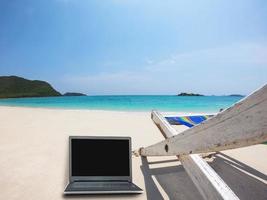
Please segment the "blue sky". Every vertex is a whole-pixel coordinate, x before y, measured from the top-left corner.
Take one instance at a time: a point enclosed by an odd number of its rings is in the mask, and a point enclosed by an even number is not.
[[[156,0],[107,0],[103,1],[95,0],[48,0],[44,1],[26,0],[0,0],[0,75],[16,75],[31,79],[39,79],[49,81],[59,92],[73,91],[86,93],[90,95],[113,94],[174,94],[184,91],[218,95],[234,93],[248,94],[267,82],[267,0],[207,0],[203,1],[187,0],[183,1],[171,0],[162,1]]]

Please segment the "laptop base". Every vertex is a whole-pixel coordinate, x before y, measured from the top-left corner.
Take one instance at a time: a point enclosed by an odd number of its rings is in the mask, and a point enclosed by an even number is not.
[[[64,192],[64,194],[68,195],[69,194],[138,194],[143,193],[142,189],[130,182],[116,182],[112,181],[112,182],[107,181],[103,182],[83,181],[79,182],[80,181],[74,181],[76,182],[69,183]]]

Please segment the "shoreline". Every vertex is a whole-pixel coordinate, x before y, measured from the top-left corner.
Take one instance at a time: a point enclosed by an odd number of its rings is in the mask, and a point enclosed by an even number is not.
[[[77,111],[96,112],[117,113],[127,113],[146,114],[150,114],[152,110],[148,111],[129,110],[104,110],[98,109],[80,108],[72,108],[54,107],[41,107],[21,106],[13,105],[15,106],[9,105],[0,105],[0,108],[10,108],[10,109],[14,108],[23,109],[50,110],[58,110],[73,111]],[[214,115],[218,113],[219,112],[197,112],[189,111],[191,112],[169,111],[162,111],[157,109],[153,109],[153,110],[157,110],[161,112],[163,114],[167,116],[173,116],[192,115]]]

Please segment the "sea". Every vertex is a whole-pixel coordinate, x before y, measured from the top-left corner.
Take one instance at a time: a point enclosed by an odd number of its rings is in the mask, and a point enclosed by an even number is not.
[[[145,111],[150,111],[154,109],[164,112],[179,112],[183,113],[187,112],[194,113],[214,113],[219,112],[220,109],[225,109],[229,107],[240,100],[243,97],[231,96],[186,96],[164,95],[116,95],[108,96],[74,96],[68,97],[64,96],[58,97],[49,97],[27,98],[20,98],[0,99],[0,106],[11,106],[30,107],[51,108],[74,109],[100,110],[119,111],[136,111],[140,112]]]

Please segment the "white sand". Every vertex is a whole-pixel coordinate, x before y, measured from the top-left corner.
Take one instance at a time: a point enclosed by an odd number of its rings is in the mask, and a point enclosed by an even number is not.
[[[131,136],[132,138],[133,149],[152,144],[164,140],[157,128],[150,119],[150,113],[101,111],[79,110],[45,109],[37,108],[0,107],[0,199],[60,199],[67,198],[62,195],[65,186],[68,181],[68,135]],[[126,199],[130,198],[137,199],[165,199],[169,198],[192,199],[201,199],[200,195],[180,164],[175,157],[166,157],[142,159],[133,157],[133,178],[135,183],[146,191],[142,194],[133,196],[129,195],[117,196],[119,195],[105,196],[80,196],[71,198],[102,199]],[[257,145],[255,146],[224,152],[228,157],[224,155],[217,155],[215,160],[210,164],[238,195],[241,199],[267,199],[267,188],[266,184],[267,164],[267,145]],[[177,129],[184,130],[183,126]]]

